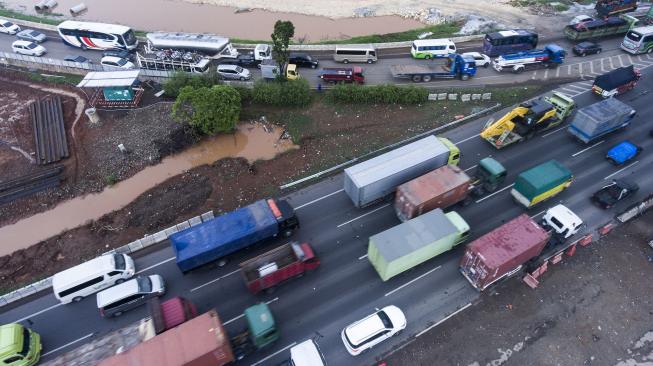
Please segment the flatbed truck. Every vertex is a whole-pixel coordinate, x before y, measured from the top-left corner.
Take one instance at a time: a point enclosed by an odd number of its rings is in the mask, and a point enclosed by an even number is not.
[[[452,54],[445,58],[445,63],[443,64],[435,60],[426,62],[431,64],[411,65],[392,65],[390,68],[393,77],[398,78],[409,79],[415,82],[429,82],[435,79],[448,79],[459,78],[462,80],[468,80],[476,74],[476,61],[470,56],[464,56],[457,54]]]
[[[514,73],[520,73],[529,68],[541,66],[542,67],[550,67],[554,68],[563,63],[567,52],[561,47],[555,44],[548,44],[543,49],[539,49],[508,54],[502,55],[494,59],[492,63],[493,68],[497,71],[510,70]]]

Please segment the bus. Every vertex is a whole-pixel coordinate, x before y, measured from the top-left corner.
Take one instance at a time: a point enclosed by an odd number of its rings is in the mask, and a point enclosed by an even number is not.
[[[232,46],[228,38],[213,34],[170,32],[154,32],[146,34],[147,42],[145,50],[149,53],[167,49],[183,51],[197,52],[214,59],[225,58],[236,58],[239,54]]]
[[[621,49],[629,53],[634,54],[650,53],[653,52],[653,26],[646,26],[644,27],[640,27],[634,28],[627,32],[621,44]]]
[[[121,49],[132,50],[137,47],[138,42],[132,29],[126,26],[100,23],[72,21],[64,21],[57,26],[57,30],[64,43],[69,46],[85,49],[105,50],[110,49]]]
[[[449,39],[422,39],[413,41],[411,48],[411,54],[413,58],[422,59],[441,58],[450,56],[448,55],[456,52],[456,47],[453,41]]]
[[[530,50],[536,48],[538,41],[538,34],[527,30],[519,29],[489,33],[485,35],[483,43],[483,53],[491,57],[495,57],[504,54]]]

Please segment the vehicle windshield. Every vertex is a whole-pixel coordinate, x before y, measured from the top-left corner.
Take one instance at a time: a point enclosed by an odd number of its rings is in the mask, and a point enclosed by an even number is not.
[[[2,23],[2,26],[7,27],[9,27],[13,25],[13,23],[9,22],[6,22]]]
[[[236,72],[238,73],[242,73],[244,71],[242,67],[239,66],[235,68]]]
[[[38,37],[40,34],[40,33],[36,31],[33,31],[29,32],[30,35],[34,37]]]
[[[390,319],[384,311],[379,311],[377,314],[383,323],[385,328],[389,329],[393,327],[393,325]]]
[[[27,328],[23,328],[23,343],[21,351],[18,353],[24,357],[28,357],[27,356],[29,352],[31,340],[30,333]]]
[[[38,46],[34,43],[30,43],[26,45],[26,48],[29,49],[33,49],[37,47]]]
[[[114,254],[115,268],[118,269],[122,270],[126,269],[126,264],[124,256],[121,254]]]
[[[117,62],[118,65],[120,66],[124,66],[128,61],[125,59],[119,59]]]
[[[151,292],[152,290],[152,285],[151,281],[149,277],[140,277],[138,278],[137,278],[139,290],[141,292]]]
[[[123,35],[124,40],[127,46],[130,46],[136,44],[137,41],[134,33],[131,29],[124,34]]]
[[[630,31],[626,34],[626,38],[627,38],[632,41],[637,43],[642,39],[642,35],[639,33],[634,31]]]

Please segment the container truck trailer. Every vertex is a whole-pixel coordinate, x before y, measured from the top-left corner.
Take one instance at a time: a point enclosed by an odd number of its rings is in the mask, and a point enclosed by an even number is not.
[[[392,65],[390,68],[393,77],[398,78],[410,79],[414,82],[429,82],[435,79],[446,79],[459,78],[462,80],[468,80],[476,74],[476,62],[472,56],[466,55],[465,56],[453,53],[449,55],[445,60],[444,65],[435,61],[430,61],[428,65],[409,65],[405,64],[397,65]]]
[[[571,122],[567,131],[580,141],[586,144],[596,140],[609,133],[628,126],[636,114],[636,110],[624,103],[614,98],[608,98],[578,110]]]
[[[573,182],[573,175],[568,169],[558,162],[554,160],[550,160],[525,171],[518,175],[511,190],[511,195],[517,203],[529,208],[537,204],[558,194],[568,187]]]

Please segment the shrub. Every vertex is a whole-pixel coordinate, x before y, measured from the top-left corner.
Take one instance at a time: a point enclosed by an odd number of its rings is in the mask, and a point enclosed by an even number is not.
[[[366,87],[354,84],[345,85],[341,84],[328,91],[327,98],[334,103],[353,104],[416,104],[425,102],[428,97],[428,90],[422,87],[412,86],[398,86],[389,84],[385,85],[368,86]]]
[[[188,86],[195,88],[208,87],[221,83],[221,78],[217,72],[213,70],[203,74],[194,74],[186,72],[177,72],[164,83],[164,89],[167,95],[174,97],[177,97],[183,87]]]
[[[172,109],[172,114],[174,118],[180,121],[186,121],[203,134],[214,134],[218,132],[228,132],[233,130],[239,118],[241,109],[241,102],[240,95],[233,87],[226,85],[215,85],[210,88],[206,87],[195,88],[188,86],[181,89]]]
[[[281,81],[268,81],[260,80],[255,83],[252,93],[252,102],[260,104],[265,104],[279,106],[305,106],[311,103],[311,94],[310,87],[307,80],[302,79],[297,80]]]
[[[253,95],[253,90],[250,88],[245,87],[241,86],[234,86],[234,88],[240,95],[241,99],[241,103],[244,104],[252,101]]]

